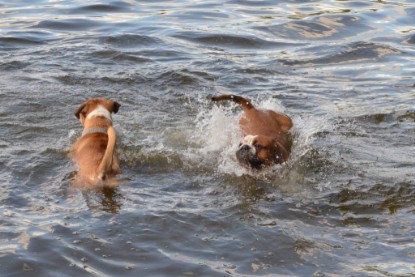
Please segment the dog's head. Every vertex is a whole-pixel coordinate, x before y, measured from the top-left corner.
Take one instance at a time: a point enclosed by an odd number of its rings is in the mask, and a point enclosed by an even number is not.
[[[111,122],[112,122],[111,113],[117,113],[121,105],[115,101],[107,99],[97,98],[95,99],[91,99],[87,100],[79,106],[74,115],[80,120],[83,125],[85,125],[85,120],[95,117],[101,117],[105,118]]]
[[[248,135],[244,137],[244,141],[240,143],[239,148],[236,153],[236,156],[240,164],[251,169],[255,169],[259,170],[274,163],[281,163],[285,161],[287,153],[285,153],[286,151],[275,139],[267,136],[259,135]]]

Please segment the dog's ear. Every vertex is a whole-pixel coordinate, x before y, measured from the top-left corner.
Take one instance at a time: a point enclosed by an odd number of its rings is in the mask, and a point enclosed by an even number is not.
[[[77,110],[76,109],[75,116],[79,119],[80,119],[80,115],[83,111],[86,106],[86,103],[82,103],[84,104],[81,104]]]
[[[114,101],[113,102],[113,106],[112,111],[113,113],[117,113],[119,109],[120,105],[121,106],[118,102]]]

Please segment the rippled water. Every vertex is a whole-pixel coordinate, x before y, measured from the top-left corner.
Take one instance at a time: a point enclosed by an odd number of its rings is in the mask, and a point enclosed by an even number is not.
[[[0,276],[413,276],[415,269],[415,62],[415,3],[411,1],[352,1],[318,0],[264,1],[259,0],[201,1],[65,1],[28,0],[0,2],[0,211]],[[113,119],[120,138],[119,146],[125,182],[114,191],[94,192],[82,191],[70,185],[77,168],[67,156],[70,146],[81,134],[81,125],[72,114],[80,103],[91,97],[113,98],[123,105]],[[256,105],[286,112],[294,119],[294,149],[289,162],[254,175],[238,166],[234,156],[238,135],[237,123],[241,110],[234,105],[212,105],[208,97],[221,93],[234,93],[251,98]]]

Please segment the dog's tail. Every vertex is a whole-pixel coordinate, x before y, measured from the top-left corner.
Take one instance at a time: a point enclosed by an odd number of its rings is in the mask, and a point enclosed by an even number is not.
[[[110,173],[112,169],[113,158],[115,149],[116,139],[116,134],[115,130],[111,125],[107,130],[108,140],[107,147],[106,149],[102,160],[98,167],[98,178],[104,182],[107,178],[108,173]]]
[[[254,107],[250,101],[250,100],[247,99],[240,96],[232,95],[220,95],[218,96],[214,96],[210,99],[213,101],[217,101],[230,100],[242,106],[244,110],[246,109],[248,110],[254,108]]]

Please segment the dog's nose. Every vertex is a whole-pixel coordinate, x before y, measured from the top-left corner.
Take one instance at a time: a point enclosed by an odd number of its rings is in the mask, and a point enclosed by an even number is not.
[[[240,151],[245,152],[251,151],[249,150],[251,149],[250,146],[245,144],[246,145],[244,145],[240,147]]]

